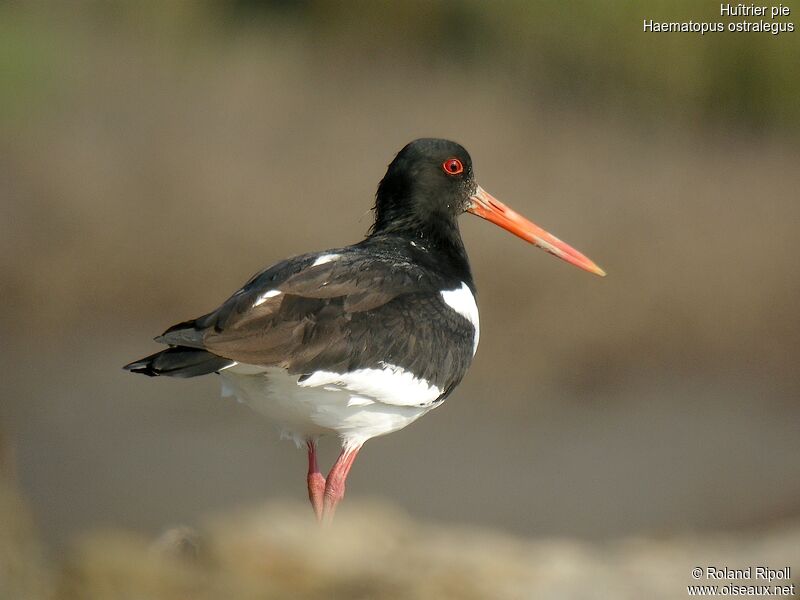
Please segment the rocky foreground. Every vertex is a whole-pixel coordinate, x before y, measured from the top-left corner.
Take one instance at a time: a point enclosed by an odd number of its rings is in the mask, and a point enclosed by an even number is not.
[[[733,568],[761,565],[800,569],[800,523],[786,523],[761,531],[712,534],[686,534],[595,543],[563,539],[522,539],[493,531],[421,523],[385,505],[350,502],[337,516],[336,525],[321,531],[305,506],[273,504],[233,514],[214,517],[195,529],[175,527],[155,539],[124,531],[97,531],[77,540],[62,563],[46,559],[25,506],[9,486],[0,489],[0,598],[18,600],[107,600],[118,599],[188,600],[224,599],[253,600],[280,598],[305,599],[401,599],[558,598],[671,599],[688,597],[687,584],[726,582],[692,580],[693,567],[719,566]]]

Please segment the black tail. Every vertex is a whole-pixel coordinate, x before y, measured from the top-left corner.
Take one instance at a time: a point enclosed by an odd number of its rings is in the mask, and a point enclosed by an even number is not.
[[[157,353],[131,363],[122,368],[135,373],[141,373],[152,377],[159,376],[167,376],[185,378],[198,376],[216,372],[235,363],[235,361],[217,356],[205,350],[178,346]]]

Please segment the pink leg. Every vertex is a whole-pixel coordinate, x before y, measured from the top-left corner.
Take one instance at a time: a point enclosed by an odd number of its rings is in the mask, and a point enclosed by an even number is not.
[[[326,486],[326,480],[320,471],[318,467],[316,455],[316,440],[307,440],[308,454],[308,472],[307,479],[309,499],[318,521],[322,521],[323,511],[323,497]]]
[[[344,496],[345,492],[345,482],[350,469],[361,447],[360,445],[353,447],[344,447],[337,460],[328,475],[325,486],[323,512],[323,521],[327,523],[332,522],[336,508],[338,504]]]

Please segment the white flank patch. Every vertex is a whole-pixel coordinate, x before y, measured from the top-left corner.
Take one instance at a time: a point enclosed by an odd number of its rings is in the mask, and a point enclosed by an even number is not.
[[[232,395],[276,423],[284,437],[292,438],[299,447],[304,447],[306,440],[329,434],[336,434],[341,438],[344,447],[357,447],[368,439],[402,429],[436,406],[433,402],[440,395],[439,390],[393,366],[347,374],[317,372],[303,381],[299,381],[299,375],[287,373],[285,369],[241,363],[220,373],[224,395]]]
[[[318,257],[311,266],[313,267],[325,264],[337,259],[341,255],[337,254],[325,254]]]
[[[458,313],[470,321],[474,328],[473,357],[477,350],[480,332],[478,308],[473,295],[467,284],[462,282],[461,287],[453,290],[445,290],[441,291],[441,295],[445,303]]]
[[[347,403],[347,407],[362,406],[368,406],[376,403],[374,401],[364,397],[358,396],[350,396],[350,397]]]
[[[362,369],[342,374],[325,371],[318,371],[297,384],[303,387],[323,387],[328,390],[332,386],[355,393],[354,404],[359,405],[361,400],[372,399],[377,402],[398,406],[425,406],[435,401],[441,394],[441,390],[398,366],[387,364],[381,369]]]
[[[282,292],[278,290],[274,289],[266,292],[258,297],[256,301],[253,305],[253,307],[259,306],[265,302],[270,298],[280,295]]]

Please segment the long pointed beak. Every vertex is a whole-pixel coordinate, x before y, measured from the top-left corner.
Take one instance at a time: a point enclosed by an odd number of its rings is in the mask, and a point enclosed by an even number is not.
[[[606,275],[605,271],[595,264],[592,260],[519,214],[495,198],[478,186],[476,192],[471,196],[472,204],[467,211],[487,220],[507,230],[517,236],[539,247],[553,255],[589,272],[602,276]]]

